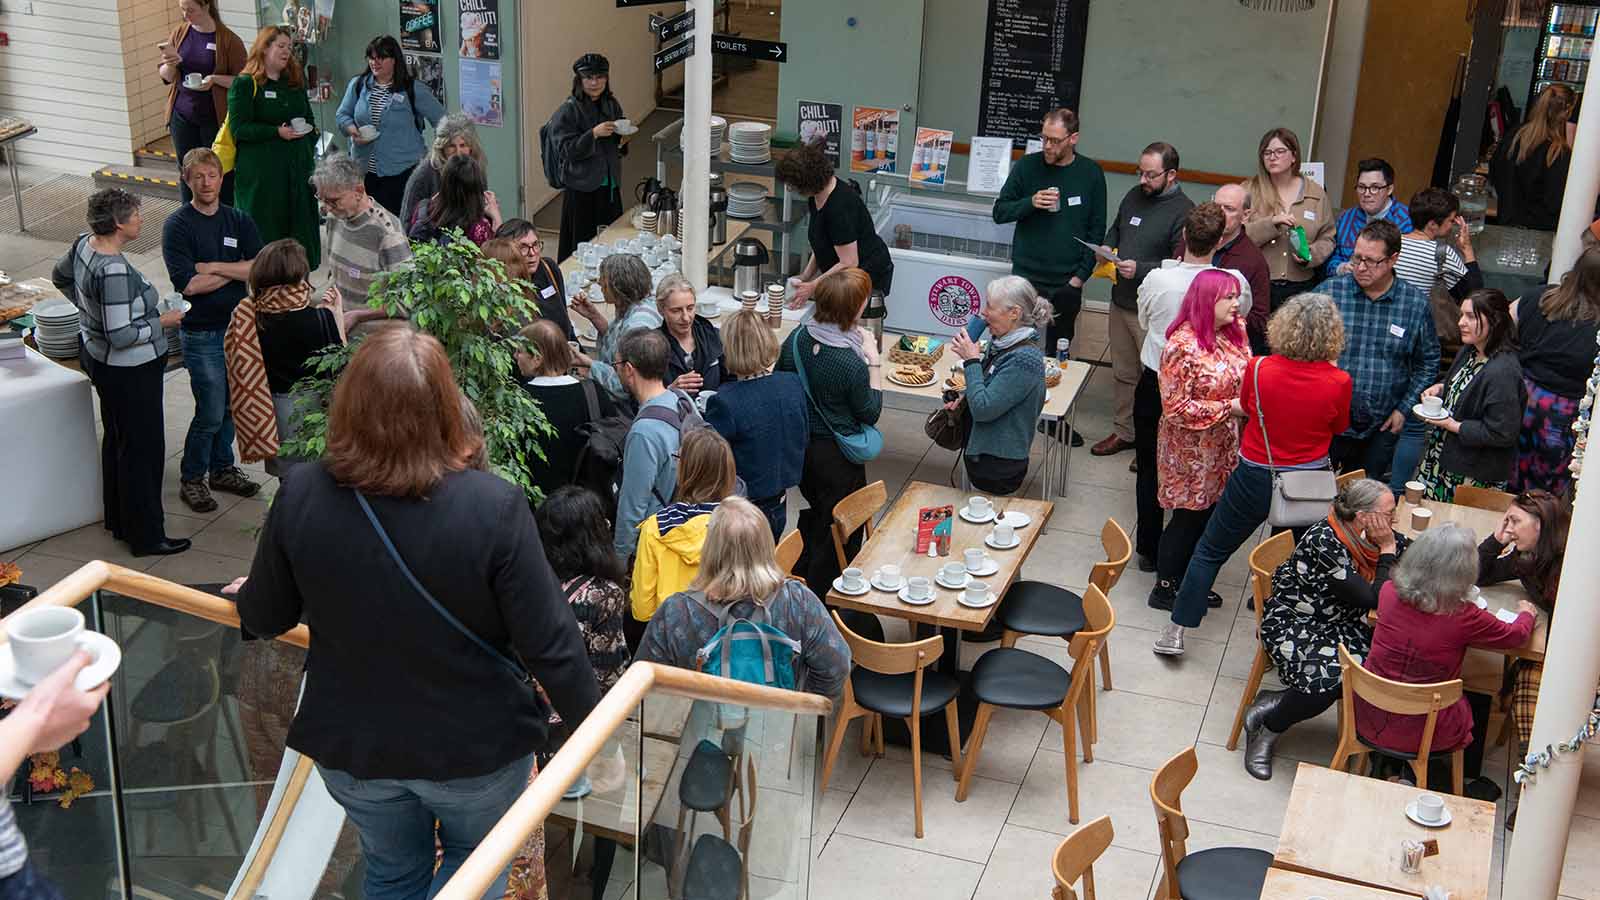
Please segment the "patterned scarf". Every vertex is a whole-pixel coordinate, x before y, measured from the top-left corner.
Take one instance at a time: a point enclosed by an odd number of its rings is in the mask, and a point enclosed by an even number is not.
[[[1335,513],[1330,512],[1327,519],[1336,537],[1349,553],[1352,562],[1364,580],[1370,583],[1375,579],[1377,563],[1380,555],[1376,544],[1361,538],[1358,534],[1350,532],[1344,523],[1340,521]]]
[[[276,416],[258,335],[258,313],[275,314],[291,312],[307,308],[311,292],[310,284],[272,286],[256,296],[247,296],[237,304],[224,337],[224,347],[231,410],[242,460],[255,463],[275,456],[279,447]]]

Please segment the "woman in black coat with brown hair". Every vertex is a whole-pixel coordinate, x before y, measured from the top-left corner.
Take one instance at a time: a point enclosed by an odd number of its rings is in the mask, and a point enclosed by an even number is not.
[[[1424,402],[1431,397],[1442,398],[1445,416],[1425,422],[1431,426],[1416,477],[1425,485],[1425,495],[1436,500],[1451,501],[1456,487],[1462,484],[1504,490],[1511,476],[1517,459],[1517,443],[1527,394],[1517,353],[1516,326],[1510,314],[1508,299],[1497,289],[1476,290],[1463,301],[1459,322],[1463,347],[1444,380],[1422,391]]]

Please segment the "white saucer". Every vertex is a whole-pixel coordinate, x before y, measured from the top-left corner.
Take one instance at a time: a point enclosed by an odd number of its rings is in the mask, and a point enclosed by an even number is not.
[[[996,603],[998,598],[993,592],[988,592],[986,601],[982,603],[972,603],[967,600],[965,591],[958,595],[957,599],[960,605],[971,608],[985,608]]]
[[[999,544],[995,540],[992,532],[984,537],[984,544],[991,548],[1001,550],[1007,550],[1014,549],[1021,544],[1021,536],[1014,535],[1013,543],[1007,544]]]
[[[934,577],[934,581],[938,586],[953,590],[963,590],[971,579],[971,575],[963,571],[960,583],[951,583],[944,580],[942,571]]]
[[[1443,808],[1443,818],[1435,822],[1429,822],[1419,817],[1416,810],[1417,802],[1414,798],[1405,806],[1405,814],[1412,821],[1424,827],[1435,828],[1446,826],[1451,822],[1452,817],[1448,807]]]
[[[898,599],[907,604],[920,606],[934,603],[937,599],[937,595],[931,591],[929,596],[920,600],[910,598],[908,594],[909,586],[900,589],[897,593]]]
[[[291,128],[292,132],[297,136],[304,136],[312,133],[316,129],[308,124],[306,128],[302,130],[298,130]]]
[[[79,672],[75,680],[75,686],[82,691],[90,690],[107,681],[120,665],[122,653],[116,642],[108,636],[95,632],[84,631],[85,647],[97,660]],[[24,699],[33,686],[17,679],[11,645],[0,645],[0,697],[15,700]]]
[[[1032,521],[1031,516],[1018,510],[1009,510],[997,521],[1000,523],[1009,524],[1016,528],[1023,528],[1028,526]]]
[[[562,799],[566,801],[579,800],[593,793],[593,784],[587,775],[580,775],[576,781],[564,792]]]
[[[869,581],[871,587],[883,592],[890,593],[897,593],[905,587],[905,579],[903,576],[894,586],[889,586],[882,583],[875,577]]]
[[[870,592],[871,587],[870,583],[864,583],[858,590],[847,590],[842,586],[843,580],[842,574],[832,582],[832,588],[836,591],[847,596],[860,596]]]
[[[1419,403],[1413,407],[1413,412],[1420,418],[1430,421],[1435,421],[1450,417],[1452,414],[1448,408],[1441,408],[1440,414],[1436,416],[1431,416],[1425,413],[1423,405]]]
[[[977,570],[968,570],[969,577],[984,577],[994,574],[999,570],[999,563],[991,557],[986,557],[984,566]]]
[[[620,126],[616,126],[616,133],[625,136],[634,134],[639,131],[639,127],[636,125],[631,125],[626,128]]]
[[[994,520],[995,516],[994,510],[991,508],[987,515],[982,517],[975,517],[969,514],[966,507],[962,507],[959,511],[960,517],[965,521],[976,524],[983,524]]]

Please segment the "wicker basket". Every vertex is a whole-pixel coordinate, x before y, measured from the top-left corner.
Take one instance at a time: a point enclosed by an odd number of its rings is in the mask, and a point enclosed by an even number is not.
[[[943,354],[946,345],[942,344],[932,353],[921,353],[904,349],[897,346],[891,346],[888,351],[888,360],[892,363],[903,365],[913,365],[933,369],[937,361]]]

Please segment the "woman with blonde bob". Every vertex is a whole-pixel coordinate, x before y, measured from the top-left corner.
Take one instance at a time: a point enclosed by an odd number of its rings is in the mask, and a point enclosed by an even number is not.
[[[797,684],[809,692],[837,698],[852,665],[850,651],[820,600],[801,581],[786,580],[776,564],[774,542],[764,515],[746,499],[730,496],[712,513],[703,551],[704,563],[686,591],[673,594],[658,608],[643,637],[636,659],[693,669],[697,652],[720,629],[720,613],[725,606],[731,616],[762,619],[799,643]]]
[[[709,518],[723,499],[735,493],[737,485],[734,458],[726,441],[713,429],[701,427],[684,433],[678,450],[676,499],[640,523],[631,594],[633,619],[641,622],[649,620],[664,599],[688,586],[701,566]]]
[[[738,474],[745,482],[749,498],[767,516],[775,540],[780,538],[787,524],[786,491],[800,483],[809,433],[804,389],[795,373],[772,371],[779,355],[778,341],[773,331],[755,311],[741,310],[721,326],[725,369],[730,378],[706,404],[706,422],[730,443]]]

